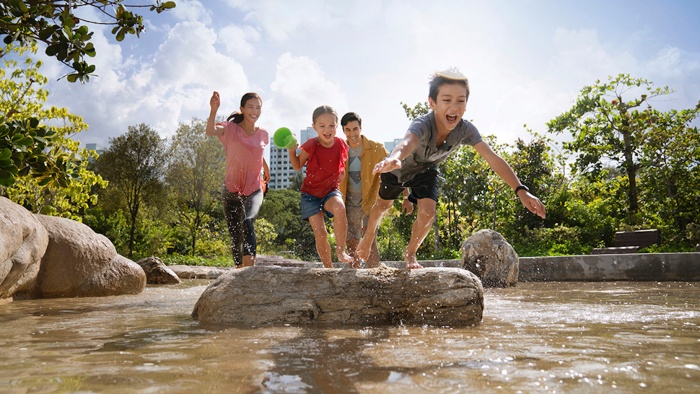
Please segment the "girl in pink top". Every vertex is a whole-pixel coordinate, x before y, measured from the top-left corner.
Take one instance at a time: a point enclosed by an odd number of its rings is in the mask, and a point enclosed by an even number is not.
[[[260,174],[262,169],[264,182],[268,183],[270,176],[269,169],[263,157],[264,148],[269,142],[269,136],[266,130],[254,125],[261,114],[262,101],[256,93],[247,93],[241,98],[240,111],[230,115],[226,122],[215,123],[216,114],[220,105],[220,95],[215,91],[210,100],[210,112],[205,133],[210,136],[216,135],[224,147],[226,154],[226,172],[224,186],[222,190],[222,201],[232,245],[231,250],[236,267],[254,266],[256,251],[256,238],[254,228],[254,221],[259,211],[263,198]]]

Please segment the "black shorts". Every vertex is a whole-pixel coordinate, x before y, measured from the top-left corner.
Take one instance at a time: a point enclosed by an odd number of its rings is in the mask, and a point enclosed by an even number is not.
[[[397,176],[391,173],[382,173],[380,177],[381,181],[379,191],[379,197],[385,200],[395,200],[403,191],[406,187],[410,187],[411,192],[408,198],[411,202],[416,203],[418,199],[429,198],[437,202],[438,200],[438,174],[436,170],[430,170],[418,174],[408,181],[403,183],[399,182]]]

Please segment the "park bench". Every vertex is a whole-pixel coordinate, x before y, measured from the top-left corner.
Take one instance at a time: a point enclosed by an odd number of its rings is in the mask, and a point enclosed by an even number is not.
[[[659,244],[661,240],[659,229],[643,229],[645,230],[625,231],[619,231],[615,233],[614,247],[602,248],[596,248],[592,250],[591,254],[609,254],[632,253],[636,253],[641,248],[647,247],[655,244]]]

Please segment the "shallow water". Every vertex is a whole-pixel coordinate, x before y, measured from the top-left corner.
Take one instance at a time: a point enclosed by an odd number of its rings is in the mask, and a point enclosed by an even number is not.
[[[128,392],[145,393],[172,392],[311,393],[374,393],[537,392],[548,393],[631,392],[667,393],[700,392],[700,283],[671,282],[567,282],[521,283],[513,289],[486,289],[484,319],[480,325],[466,328],[432,327],[354,327],[350,328],[274,327],[243,329],[201,326],[189,317],[195,303],[209,281],[193,280],[177,286],[149,286],[142,294],[134,296],[18,301],[0,306],[0,393],[96,392]]]

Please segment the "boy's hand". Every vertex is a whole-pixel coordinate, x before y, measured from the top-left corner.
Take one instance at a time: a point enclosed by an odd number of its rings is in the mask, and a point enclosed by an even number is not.
[[[401,161],[398,159],[392,159],[386,158],[375,165],[373,170],[373,174],[384,173],[389,172],[393,170],[401,167]]]
[[[414,210],[414,205],[408,198],[404,198],[402,204],[402,212],[403,212],[408,215],[412,214]]]
[[[528,192],[521,191],[518,195],[523,205],[534,214],[539,216],[544,219],[546,216],[546,210],[544,204],[535,196]]]
[[[220,106],[220,97],[218,92],[214,91],[212,96],[210,100],[210,106],[212,110],[217,111]]]

